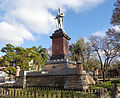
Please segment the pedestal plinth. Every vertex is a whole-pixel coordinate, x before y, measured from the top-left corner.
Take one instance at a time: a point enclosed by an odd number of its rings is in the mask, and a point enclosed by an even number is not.
[[[52,39],[52,57],[50,58],[51,60],[62,59],[68,59],[69,57],[69,41],[71,38],[61,29],[57,30],[52,34],[53,35],[49,37]]]

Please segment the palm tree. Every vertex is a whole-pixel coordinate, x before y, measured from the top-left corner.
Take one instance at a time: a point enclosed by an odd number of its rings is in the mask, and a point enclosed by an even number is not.
[[[42,46],[39,46],[38,48],[34,46],[32,48],[33,51],[32,56],[34,58],[34,62],[36,66],[37,64],[37,68],[39,72],[39,69],[43,67],[45,63],[45,62],[48,58],[47,55],[47,51],[44,47],[43,49]]]
[[[37,53],[39,53],[39,56],[43,58],[45,60],[47,60],[48,56],[47,58],[47,49],[46,48],[42,48],[42,46],[38,46],[38,48],[34,46],[31,48]]]
[[[71,46],[70,44],[70,49],[71,59],[75,61],[82,61],[84,64],[84,56],[85,50],[84,43],[84,39],[82,37],[81,39],[77,41],[77,42],[72,44]]]

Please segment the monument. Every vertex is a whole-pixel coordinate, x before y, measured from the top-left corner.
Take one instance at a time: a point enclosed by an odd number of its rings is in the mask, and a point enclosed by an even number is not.
[[[24,87],[28,86],[29,87],[33,86],[42,87],[40,86],[49,87],[53,87],[71,89],[87,89],[89,86],[89,84],[95,84],[95,82],[92,77],[83,72],[83,66],[81,62],[79,60],[78,62],[72,61],[69,58],[69,41],[71,38],[67,35],[63,29],[63,21],[64,13],[59,8],[57,16],[54,18],[57,20],[58,24],[58,28],[50,37],[52,40],[52,55],[50,58],[50,60],[47,60],[43,69],[41,72],[21,72],[16,84],[16,85]]]
[[[45,70],[50,75],[56,75],[61,77],[61,80],[59,79],[60,80],[58,81],[63,81],[63,84],[64,83],[62,87],[65,88],[72,88],[87,89],[89,86],[89,84],[94,84],[95,82],[91,76],[87,75],[84,73],[83,72],[83,66],[81,62],[79,60],[78,62],[72,61],[69,59],[69,40],[71,39],[67,34],[63,28],[63,20],[64,14],[59,7],[58,12],[58,13],[55,19],[57,20],[58,24],[57,23],[58,27],[58,28],[50,37],[52,40],[52,57],[51,55],[50,60],[47,61],[45,65],[43,70]],[[60,85],[58,82],[57,86],[58,84]]]
[[[62,10],[59,8],[58,11],[58,13],[55,19],[56,19],[58,23],[57,22],[58,28],[59,29],[55,31],[52,35],[52,36],[49,37],[52,39],[52,57],[50,58],[51,60],[58,59],[67,59],[69,56],[69,41],[71,38],[67,35],[63,29],[63,21],[64,13],[60,11]]]
[[[65,32],[63,28],[63,20],[64,14],[59,7],[58,12],[58,13],[56,17],[55,18],[57,21],[57,30],[55,30],[55,32],[50,37],[52,40],[52,57],[51,55],[50,60],[47,61],[45,66],[44,69],[45,71],[50,72],[57,71],[58,69],[58,71],[63,70],[65,71],[66,70],[65,74],[67,71],[68,73],[67,69],[71,67],[74,68],[76,67],[76,62],[70,61],[69,60],[69,40],[71,39]],[[59,72],[56,72],[56,73],[57,74]]]

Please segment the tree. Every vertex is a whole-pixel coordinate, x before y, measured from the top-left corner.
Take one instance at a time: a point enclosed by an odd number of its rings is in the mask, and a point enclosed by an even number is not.
[[[120,30],[113,29],[109,29],[106,33],[107,34],[109,38],[112,42],[114,46],[119,48],[119,53],[120,51]],[[120,29],[120,0],[117,0],[115,4],[114,3],[115,9],[113,10],[112,19],[111,17],[111,22],[109,22],[115,26],[118,26],[118,29]]]
[[[0,50],[5,53],[6,53],[6,54],[10,52],[14,52],[14,46],[10,44],[6,44],[6,47],[4,47]]]
[[[88,71],[94,71],[96,67],[97,68],[98,68],[100,72],[100,63],[98,59],[97,60],[96,56],[91,56],[87,62],[85,62],[84,67],[85,70]]]
[[[45,61],[47,58],[47,56],[45,54],[46,49],[41,47],[41,46],[37,48],[36,47],[28,48],[25,49],[21,47],[16,47],[10,44],[5,44],[7,45],[0,50],[6,54],[4,55],[2,60],[0,60],[2,64],[2,65],[6,67],[5,71],[9,73],[9,74],[14,73],[15,75],[15,67],[18,66],[21,68],[19,69],[26,71],[30,69],[35,69],[36,65],[40,67],[41,69],[44,66],[45,62]],[[35,61],[33,62],[31,64],[31,61]]]
[[[42,46],[38,46],[38,47],[33,46],[32,49],[34,51],[37,53],[39,53],[39,56],[43,58],[45,60],[47,60],[48,59],[47,54],[47,49],[46,48],[42,48]]]
[[[83,55],[84,57],[85,47],[84,45],[85,43],[83,38],[80,38],[77,42],[72,44],[71,46],[70,44],[70,49],[71,59],[75,61],[82,61],[84,64],[84,59]]]
[[[45,66],[45,62],[48,58],[47,55],[47,51],[44,47],[43,49],[42,46],[37,47],[33,46],[32,49],[32,53],[31,57],[33,58],[34,62],[37,67],[37,68],[39,72],[39,69],[43,68],[44,64]]]
[[[116,76],[120,75],[120,61],[116,59],[112,61],[111,64],[111,65],[108,69],[107,73],[111,76],[113,77],[113,73],[114,74],[118,75]]]
[[[78,60],[82,61],[84,69],[87,71],[95,70],[93,69],[96,67],[100,68],[99,67],[99,60],[94,56],[93,55],[91,49],[90,43],[89,42],[85,42],[83,38],[80,38],[77,42],[70,45],[70,52],[71,58],[72,60],[78,62],[76,61],[80,61]]]
[[[14,71],[15,68],[14,63],[15,55],[14,50],[14,46],[10,44],[6,44],[6,47],[3,47],[1,50],[2,52],[6,54],[6,55],[3,56],[2,62],[3,66],[8,67],[4,70],[9,74],[15,74],[15,69]]]
[[[93,66],[90,64],[91,60],[91,47],[89,43],[87,42],[85,43],[84,44],[84,51],[85,49],[83,56],[84,60],[84,64],[82,65],[84,65],[84,69],[87,71],[93,70],[92,69]]]
[[[0,58],[0,67],[4,67],[8,64],[5,64],[5,62],[3,58],[4,57]]]
[[[95,36],[91,36],[90,40],[91,44],[91,45],[93,48],[93,49],[96,53],[98,57],[100,62],[101,68],[103,75],[103,79],[105,82],[105,74],[112,61],[113,60],[119,56],[119,51],[118,53],[119,49],[117,46],[114,46],[113,41],[108,38],[110,37],[107,36],[103,37],[103,38]]]
[[[27,48],[25,49],[21,47],[15,47],[15,52],[16,56],[15,61],[15,65],[20,67],[22,71],[23,70],[27,70],[26,71],[30,69],[31,68],[33,67],[31,66],[30,66],[29,62],[31,61],[30,54],[31,56],[31,48]]]
[[[119,48],[117,49],[120,54],[120,31],[119,31],[115,29],[108,29],[108,31],[106,33],[109,39],[114,47]]]
[[[111,24],[116,25],[120,25],[120,0],[116,0],[118,1],[114,4],[115,8],[113,11],[112,19],[111,20]]]

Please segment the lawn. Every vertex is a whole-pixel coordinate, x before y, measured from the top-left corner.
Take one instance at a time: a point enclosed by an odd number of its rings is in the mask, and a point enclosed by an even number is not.
[[[111,81],[110,81],[99,84],[92,85],[88,88],[93,89],[105,88],[109,88],[108,89],[112,87],[116,81],[117,85],[117,87],[120,87],[120,79],[117,80]]]

